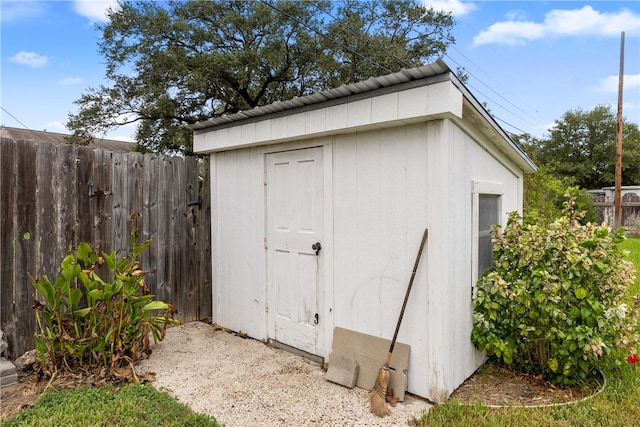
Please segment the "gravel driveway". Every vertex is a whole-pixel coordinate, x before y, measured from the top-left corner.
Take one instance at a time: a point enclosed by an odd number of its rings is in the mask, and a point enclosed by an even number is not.
[[[156,376],[155,387],[167,391],[197,412],[212,415],[221,423],[231,427],[238,426],[406,426],[413,416],[419,417],[421,412],[431,405],[426,401],[408,396],[392,410],[392,415],[381,419],[369,412],[368,391],[358,388],[350,389],[324,380],[324,372],[319,364],[252,339],[244,339],[229,333],[214,329],[211,325],[201,322],[192,322],[168,329],[165,339],[154,346],[150,358],[141,362],[138,369],[142,372],[154,372]]]

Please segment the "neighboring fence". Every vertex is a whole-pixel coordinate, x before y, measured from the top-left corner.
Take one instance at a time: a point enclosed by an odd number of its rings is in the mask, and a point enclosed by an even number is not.
[[[89,242],[98,253],[116,250],[123,255],[130,251],[130,232],[137,228],[139,242],[151,238],[151,247],[140,256],[142,268],[149,272],[145,279],[149,290],[159,299],[173,304],[178,311],[177,317],[181,322],[211,317],[211,270],[209,168],[208,161],[194,158],[173,157],[131,152],[112,152],[88,147],[19,141],[3,138],[0,144],[0,327],[9,337],[11,357],[15,358],[34,346],[35,317],[32,307],[34,290],[27,276],[40,277],[46,274],[52,281],[57,277],[60,264],[71,244],[74,248],[79,242]]]
[[[628,234],[640,236],[640,186],[625,186],[621,188],[621,217],[622,221],[621,226],[625,227]],[[594,205],[598,211],[598,223],[604,222],[611,225],[615,225],[615,208],[614,203],[615,191],[615,187],[609,187],[599,190],[588,190],[593,197]]]

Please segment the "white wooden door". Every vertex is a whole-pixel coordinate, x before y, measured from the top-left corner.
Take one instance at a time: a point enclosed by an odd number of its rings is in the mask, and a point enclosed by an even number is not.
[[[269,338],[313,354],[320,354],[322,328],[320,286],[323,280],[323,253],[321,248],[323,233],[323,186],[322,147],[272,153],[266,156],[267,241],[268,323]]]

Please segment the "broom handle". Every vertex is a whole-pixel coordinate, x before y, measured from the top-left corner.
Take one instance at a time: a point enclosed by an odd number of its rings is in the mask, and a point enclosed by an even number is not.
[[[392,354],[403,317],[413,283],[416,273],[423,249],[425,245],[427,239],[428,233],[428,229],[425,229],[423,235],[422,239],[412,272],[408,286],[406,291],[404,300],[398,320],[393,338],[390,345],[389,351],[386,357],[385,365],[388,366],[390,362]]]

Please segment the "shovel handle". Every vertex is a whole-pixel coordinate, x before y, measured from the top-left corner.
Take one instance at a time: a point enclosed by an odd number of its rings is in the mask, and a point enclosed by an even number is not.
[[[428,229],[425,229],[423,235],[422,239],[412,272],[408,286],[406,291],[404,300],[398,320],[393,338],[391,342],[385,365],[389,365],[391,357],[395,344],[402,320],[409,296],[420,260],[422,252],[426,242],[428,235]]]

